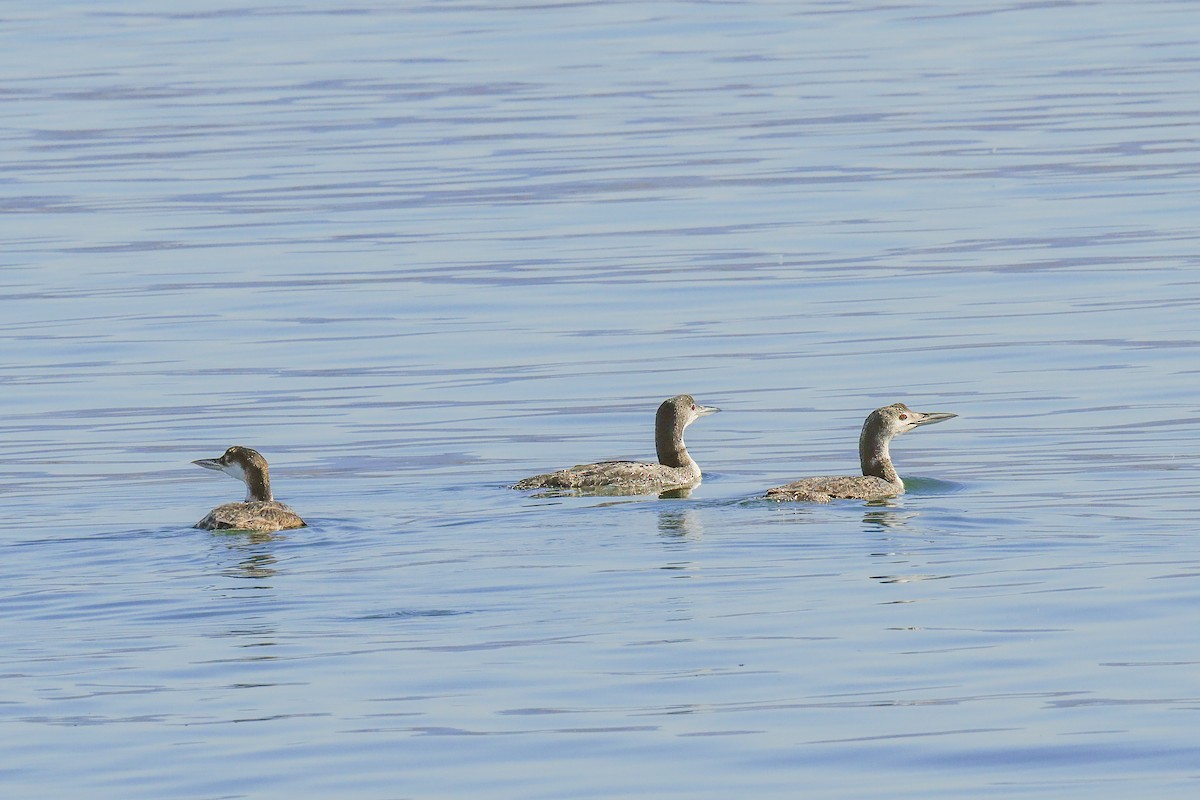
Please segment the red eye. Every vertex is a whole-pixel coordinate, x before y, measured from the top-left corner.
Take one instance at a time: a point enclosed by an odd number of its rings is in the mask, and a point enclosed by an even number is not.
[[[908,418],[907,414],[903,414],[898,415],[900,420],[905,420]]]
[[[692,403],[691,410],[695,410],[696,408],[697,407],[693,404]]]

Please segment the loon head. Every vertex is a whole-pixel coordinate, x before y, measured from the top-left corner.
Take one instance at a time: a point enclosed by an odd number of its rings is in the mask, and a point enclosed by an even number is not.
[[[906,433],[919,427],[947,420],[956,417],[955,413],[939,412],[920,412],[911,410],[903,403],[897,403],[874,410],[867,420],[863,430],[871,429],[887,438]]]
[[[720,409],[697,404],[691,395],[678,395],[663,402],[659,407],[656,414],[655,433],[656,451],[660,463],[673,467],[680,467],[690,463],[695,466],[687,454],[683,439],[684,429],[693,422],[703,416],[715,413]]]
[[[716,407],[703,406],[697,403],[691,395],[684,394],[673,397],[665,401],[660,405],[656,417],[656,428],[660,430],[669,430],[673,429],[681,431],[697,419],[721,411]]]
[[[250,448],[239,446],[231,446],[220,458],[195,460],[192,463],[207,469],[223,472],[245,483],[247,487],[246,501],[271,501],[272,497],[270,489],[268,465],[266,459],[256,451]]]

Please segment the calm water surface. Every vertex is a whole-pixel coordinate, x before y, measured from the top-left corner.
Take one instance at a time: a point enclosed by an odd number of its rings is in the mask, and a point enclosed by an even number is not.
[[[1200,281],[1196,199],[1200,194],[1200,14],[1191,2],[954,3],[758,2],[376,3],[14,2],[0,10],[0,221],[0,733],[4,797],[174,798],[749,797],[1192,797],[1200,784],[1200,645],[1193,634],[1200,584],[1196,523]],[[707,476],[689,499],[533,497],[504,488],[521,476],[590,459],[653,456],[652,415],[659,400],[682,391],[725,410],[689,428],[688,443]],[[892,450],[911,492],[887,504],[778,505],[753,499],[762,489],[806,475],[855,470],[857,430],[869,409],[898,400],[961,418],[899,440]],[[312,527],[271,536],[201,532],[188,527],[240,487],[188,464],[240,442],[270,458],[276,494],[306,515]]]

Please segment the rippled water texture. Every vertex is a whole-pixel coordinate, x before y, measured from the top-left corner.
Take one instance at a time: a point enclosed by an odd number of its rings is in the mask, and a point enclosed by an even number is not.
[[[1197,460],[1200,13],[1193,2],[737,2],[389,3],[13,2],[0,9],[0,398],[0,793],[9,798],[177,798],[1050,797],[1193,797],[1200,783]],[[653,409],[681,391],[724,410],[688,429],[688,446],[707,476],[689,498],[537,497],[505,488],[520,477],[592,459],[653,457]],[[898,439],[892,450],[910,493],[885,504],[782,505],[754,499],[764,489],[807,475],[855,471],[857,431],[868,410],[895,401],[960,417]],[[256,447],[271,460],[275,494],[307,517],[310,528],[273,535],[214,533],[188,527],[241,488],[189,463],[236,443]]]

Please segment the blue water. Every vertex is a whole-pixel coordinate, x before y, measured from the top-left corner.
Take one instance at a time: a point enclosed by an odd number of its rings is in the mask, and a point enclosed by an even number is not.
[[[1195,231],[1200,175],[1200,16],[1191,2],[631,3],[83,3],[13,1],[0,13],[0,694],[0,789],[5,797],[171,798],[1056,797],[1194,796],[1200,782],[1200,647],[1192,634],[1200,584],[1195,515],[1200,237]],[[601,458],[651,458],[654,407],[681,391],[724,409],[687,430],[706,480],[686,499],[530,496],[504,487],[524,475]],[[754,499],[765,489],[803,476],[854,471],[858,427],[871,408],[895,401],[960,417],[897,440],[892,450],[910,493],[885,504],[780,505]],[[307,529],[257,536],[192,530],[209,508],[242,495],[234,481],[190,465],[233,444],[256,447],[271,460],[274,492],[311,522]]]

